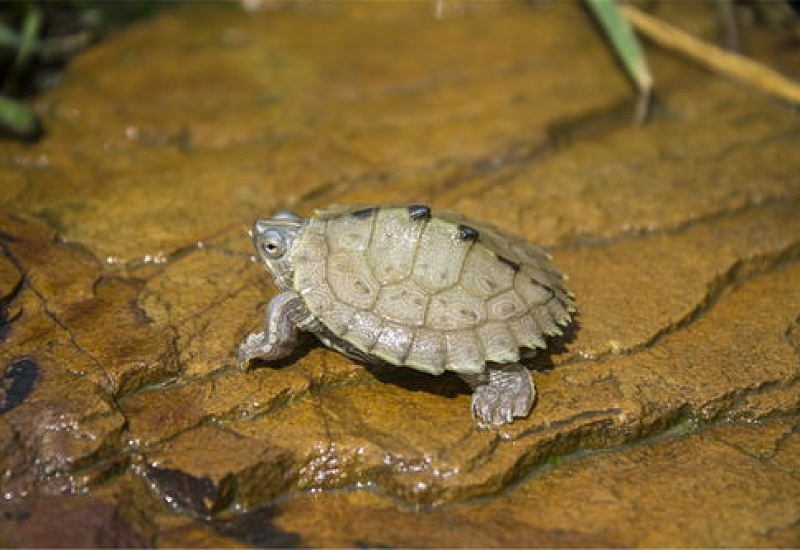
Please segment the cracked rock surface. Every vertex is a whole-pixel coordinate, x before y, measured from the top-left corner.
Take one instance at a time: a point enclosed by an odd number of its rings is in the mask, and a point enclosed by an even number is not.
[[[75,60],[58,88],[35,101],[49,132],[38,145],[0,144],[0,510],[0,543],[4,546],[796,546],[800,538],[800,116],[790,108],[740,84],[721,79],[652,46],[648,49],[662,102],[646,127],[633,127],[633,92],[580,5],[566,3],[311,3],[247,13],[228,5],[174,10],[111,38]],[[241,372],[234,368],[237,343],[262,325],[266,301],[276,292],[263,268],[252,262],[247,230],[253,219],[289,208],[303,214],[330,203],[427,203],[498,225],[549,249],[569,278],[579,311],[574,330],[530,362],[539,397],[529,417],[497,430],[477,430],[469,414],[469,394],[459,380],[397,369],[368,369],[309,340],[287,360]],[[699,3],[663,3],[655,14],[712,41],[716,31],[713,8]],[[800,78],[798,54],[761,30],[747,29],[752,53]]]

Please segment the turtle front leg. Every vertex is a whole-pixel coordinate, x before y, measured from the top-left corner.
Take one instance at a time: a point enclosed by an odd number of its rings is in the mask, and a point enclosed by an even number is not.
[[[523,366],[517,363],[488,365],[486,372],[479,375],[460,375],[474,390],[472,398],[472,416],[484,424],[498,426],[512,422],[515,417],[526,417],[529,413],[535,399],[536,391],[530,372]]]
[[[263,332],[249,334],[240,345],[237,358],[237,368],[246,368],[248,361],[254,358],[261,358],[267,361],[272,361],[285,357],[291,353],[298,341],[298,329],[297,324],[309,316],[305,304],[297,293],[289,291],[278,295],[270,301],[267,309],[265,329]]]

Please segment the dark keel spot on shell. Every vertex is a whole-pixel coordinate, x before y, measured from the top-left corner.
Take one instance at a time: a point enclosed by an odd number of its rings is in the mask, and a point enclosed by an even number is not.
[[[429,206],[423,205],[412,205],[407,207],[408,212],[411,219],[416,220],[425,220],[430,219],[431,215],[431,210]]]
[[[520,264],[502,256],[498,256],[498,260],[508,266],[512,268],[515,272],[520,270]]]
[[[476,241],[479,237],[479,231],[472,227],[467,225],[459,224],[458,227],[458,237],[462,240]]]
[[[365,219],[370,217],[376,213],[378,209],[377,207],[371,207],[352,212],[350,215],[359,219]]]

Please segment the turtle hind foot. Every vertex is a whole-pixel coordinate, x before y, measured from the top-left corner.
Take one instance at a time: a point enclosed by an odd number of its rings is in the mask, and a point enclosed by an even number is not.
[[[483,426],[498,426],[510,423],[516,418],[522,418],[528,415],[534,402],[536,393],[530,372],[521,365],[514,363],[487,367],[482,382],[476,383],[472,380],[467,380],[474,389],[471,408],[473,417]]]

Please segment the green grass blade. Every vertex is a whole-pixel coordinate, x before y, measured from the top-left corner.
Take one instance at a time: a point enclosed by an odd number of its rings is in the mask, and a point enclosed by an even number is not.
[[[585,0],[604,30],[623,65],[639,90],[640,100],[637,110],[637,117],[640,121],[644,119],[649,103],[653,85],[653,80],[642,49],[627,19],[623,16],[614,0]]]
[[[42,16],[40,10],[34,8],[29,10],[26,14],[23,24],[21,35],[22,39],[17,54],[16,65],[18,68],[25,67],[31,54],[35,51],[38,46],[38,42],[42,21]]]

